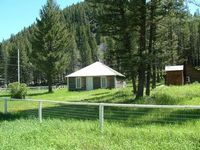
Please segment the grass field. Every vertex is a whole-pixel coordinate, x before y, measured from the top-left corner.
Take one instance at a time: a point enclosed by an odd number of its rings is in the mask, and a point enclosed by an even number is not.
[[[159,86],[154,90],[152,92],[150,97],[146,97],[141,100],[135,101],[132,92],[132,88],[133,87],[129,86],[123,89],[111,89],[113,90],[105,89],[101,89],[92,91],[74,92],[70,92],[65,89],[56,90],[54,93],[48,94],[44,91],[40,93],[34,94],[30,94],[27,98],[40,99],[58,100],[61,101],[79,101],[100,102],[121,103],[130,103],[161,104],[169,104],[174,105],[172,104],[191,105],[200,105],[200,84],[195,83],[197,84],[193,84],[182,86],[162,86],[164,85]]]
[[[52,93],[47,93],[47,90],[29,90],[28,92],[28,96],[25,98],[38,99],[42,99],[60,101],[74,101],[95,102],[100,102],[121,103],[130,103],[161,104],[181,104],[190,105],[188,104],[195,105],[200,105],[200,84],[189,84],[191,85],[179,86],[162,86],[164,85],[159,86],[154,90],[151,92],[151,96],[149,97],[144,97],[143,99],[136,101],[134,99],[131,86],[129,86],[123,89],[102,89],[90,91],[86,91],[76,92],[67,91],[67,89],[58,89],[56,90]],[[5,97],[9,96],[9,93],[7,92],[0,91],[0,97]]]
[[[100,150],[104,150],[139,149],[149,149],[156,150],[165,149],[169,150],[174,149],[182,150],[193,149],[200,149],[200,136],[199,132],[200,128],[200,110],[173,110],[151,109],[133,109],[111,108],[105,108],[105,126],[103,135],[100,132],[98,122],[98,108],[83,107],[77,106],[56,106],[44,105],[43,111],[44,119],[42,123],[39,123],[37,117],[37,103],[21,102],[9,102],[9,111],[15,112],[20,111],[21,113],[8,114],[6,116],[0,113],[0,150],[7,150],[14,149],[19,150],[28,149],[45,150],[54,149],[58,150],[62,149],[77,150],[91,150],[95,149]],[[49,94],[44,90],[40,91],[29,91],[28,98],[37,99],[45,99],[61,101],[73,101],[96,102],[129,103],[156,104],[169,104],[200,105],[200,84],[193,84],[179,87],[173,86],[171,87],[161,86],[152,91],[152,95],[136,101],[132,96],[131,87],[128,87],[124,89],[116,89],[110,90],[104,89],[85,92],[69,92],[65,89],[61,89],[57,90],[53,93]],[[9,96],[8,92],[1,92],[0,97]],[[3,107],[3,102],[0,102],[0,107]],[[68,114],[72,115],[69,117],[64,117]]]
[[[21,120],[9,121],[4,121],[0,123],[0,150],[9,150],[13,149],[18,150],[50,150],[48,149],[55,150],[53,149],[60,150],[95,150],[93,149],[100,150],[141,150],[141,149],[148,150],[161,150],[159,149],[169,150],[173,149],[180,150],[195,150],[200,148],[200,142],[199,144],[200,136],[199,134],[200,126],[199,122],[195,123],[188,122],[183,125],[162,125],[150,125],[146,126],[142,125],[133,127],[124,127],[117,123],[113,124],[109,124],[105,130],[103,135],[99,133],[98,127],[96,121],[83,121],[71,120],[65,121],[56,119],[52,120],[45,120],[42,124],[38,123],[38,120],[32,119],[19,119]]]

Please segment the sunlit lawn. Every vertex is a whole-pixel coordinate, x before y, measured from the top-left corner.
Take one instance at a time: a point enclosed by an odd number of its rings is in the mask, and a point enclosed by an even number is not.
[[[139,100],[134,100],[135,96],[133,96],[132,91],[132,87],[130,86],[120,89],[101,89],[89,91],[78,91],[80,92],[73,91],[69,91],[65,88],[66,89],[57,89],[52,93],[48,93],[47,90],[29,90],[27,95],[26,98],[43,100],[43,99],[47,100],[62,101],[74,101],[95,102],[101,102],[122,103],[129,103],[162,104],[172,104],[199,105],[200,103],[200,84],[190,84],[192,85],[178,86],[164,86],[162,85],[157,87],[156,89],[152,90],[151,95],[150,97],[144,97],[143,99]],[[1,91],[0,92],[0,97],[9,97],[9,92]]]
[[[141,125],[130,127],[115,123],[107,124],[103,134],[101,134],[98,126],[98,122],[94,121],[62,120],[57,119],[49,120],[44,120],[41,125],[36,119],[27,119],[29,120],[19,119],[21,120],[6,121],[0,122],[0,150],[12,150],[10,149],[21,150],[25,149],[34,150],[76,150],[142,150],[170,150],[174,149],[179,150],[196,150],[200,148],[200,143],[199,145],[200,137],[199,131],[200,129],[200,122],[192,123],[193,122],[188,122],[183,125]]]
[[[39,124],[38,117],[38,102],[9,101],[9,107],[8,111],[12,114],[6,115],[0,114],[0,150],[7,150],[14,149],[18,150],[25,149],[30,149],[47,150],[52,149],[61,150],[59,149],[91,150],[95,149],[100,150],[109,150],[134,149],[138,150],[143,149],[151,149],[156,150],[165,149],[169,150],[174,149],[181,150],[196,149],[200,149],[200,136],[199,132],[200,128],[200,110],[154,109],[137,109],[117,108],[105,107],[105,115],[104,134],[100,133],[98,118],[98,107],[94,107],[66,105],[54,105],[43,103],[43,122]],[[46,90],[34,91],[30,90],[27,98],[44,100],[43,99],[58,101],[72,101],[95,102],[130,103],[157,104],[200,105],[200,84],[191,84],[193,85],[177,86],[168,87],[166,86],[159,86],[157,89],[153,90],[150,97],[145,97],[140,100],[134,100],[131,87],[127,87],[123,89],[101,89],[92,91],[72,92],[67,91],[67,89],[58,89],[53,92],[55,93],[48,94]],[[4,102],[0,100],[0,112],[3,112]],[[9,93],[5,92],[0,92],[0,97],[9,96]]]

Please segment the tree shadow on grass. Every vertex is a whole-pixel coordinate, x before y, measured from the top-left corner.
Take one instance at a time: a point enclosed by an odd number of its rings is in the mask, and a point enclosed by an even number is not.
[[[118,91],[114,93],[107,92],[103,94],[97,94],[96,97],[88,98],[81,100],[83,102],[89,102],[104,103],[114,102],[117,103],[115,102],[120,103],[132,103],[134,102],[132,97],[131,99],[127,94],[122,91]]]
[[[123,124],[126,126],[131,127],[145,125],[178,125],[182,125],[187,122],[189,121],[193,122],[194,121],[200,121],[200,110],[193,110],[190,109],[186,110],[175,110],[168,112],[166,111],[168,110],[162,111],[157,111],[153,110],[148,112],[150,113],[146,114],[146,118],[141,117],[135,118],[130,118],[127,120],[123,121]]]
[[[10,95],[8,94],[2,94],[4,95],[0,95],[1,98],[6,97],[10,97]]]
[[[40,96],[49,94],[51,93],[45,92],[40,92],[36,93],[30,93],[26,95],[28,96]],[[4,95],[0,95],[0,98],[6,97],[10,97],[10,94],[2,94]]]
[[[14,121],[12,120],[20,119],[22,116],[19,114],[12,114],[10,113],[6,114],[0,113],[0,122],[5,121]]]
[[[72,105],[65,105],[61,104],[61,105],[49,107],[46,107],[42,108],[42,113],[43,119],[49,118],[56,119],[62,119],[66,120],[70,119],[87,120],[98,120],[99,118],[99,106],[92,106]],[[105,113],[104,111],[105,117],[104,115],[105,119],[112,120],[124,120],[128,118],[134,111],[132,110],[126,110],[126,113],[122,112],[125,110],[118,108],[105,107]],[[5,115],[3,119],[9,119],[11,115],[14,119],[16,115],[16,117],[19,118],[19,116],[23,118],[38,117],[38,109],[26,109],[28,110],[23,110],[11,113],[13,114],[13,117],[10,113],[9,116]],[[148,114],[149,109],[141,109],[139,113],[138,112],[135,114],[145,115],[147,112]],[[138,115],[134,117],[139,117],[139,115]]]
[[[40,96],[49,94],[53,94],[52,93],[46,92],[39,92],[37,93],[31,93],[27,95],[30,96]]]
[[[106,95],[110,93],[111,92],[103,92],[101,93],[96,93],[92,94],[93,96]]]
[[[200,120],[200,110],[170,110],[164,109],[140,108],[131,108],[109,107],[105,107],[104,110],[104,118],[106,122],[113,123],[119,123],[124,126],[127,127],[132,127],[144,125],[167,125],[180,124],[180,125],[188,121],[191,121]],[[65,105],[61,104],[56,106],[46,107],[42,108],[42,113],[43,119],[53,119],[72,120],[70,119],[77,120],[92,120],[97,121],[99,118],[99,107],[97,106]],[[5,114],[0,114],[0,120],[6,120],[10,121],[21,118],[27,118],[34,117],[38,118],[38,109],[26,109],[28,110],[24,110],[16,112],[12,114],[4,115]]]

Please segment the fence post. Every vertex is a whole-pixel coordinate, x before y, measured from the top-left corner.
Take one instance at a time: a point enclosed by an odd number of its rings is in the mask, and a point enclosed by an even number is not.
[[[7,114],[8,112],[8,98],[5,98],[4,103],[4,114]]]
[[[99,122],[101,133],[103,133],[104,123],[104,106],[105,105],[101,104],[99,106]]]
[[[42,121],[42,101],[39,101],[38,114],[39,120],[41,124]]]

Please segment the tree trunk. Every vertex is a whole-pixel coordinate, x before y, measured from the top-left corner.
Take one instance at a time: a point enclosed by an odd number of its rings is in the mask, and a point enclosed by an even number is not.
[[[150,94],[150,87],[151,73],[151,66],[152,65],[148,64],[147,71],[146,84],[146,95],[149,96]]]
[[[197,53],[198,57],[197,55],[198,59],[197,57],[198,61],[198,66],[200,66],[200,23],[198,26],[198,40],[197,45],[198,55]]]
[[[135,73],[134,75],[133,73],[131,78],[132,78],[133,94],[133,97],[137,92],[136,79]]]
[[[145,75],[145,69],[144,54],[146,47],[146,0],[143,0],[141,4],[140,11],[140,16],[139,31],[140,35],[139,44],[139,55],[140,59],[138,71],[138,88],[136,98],[137,99],[141,97],[143,97],[144,91]]]
[[[159,83],[161,79],[160,76],[160,68],[158,66],[157,71],[158,69],[157,74],[157,82]]]
[[[49,74],[47,78],[48,80],[47,79],[48,85],[48,92],[51,93],[53,92],[52,87],[52,76],[50,75]]]
[[[152,52],[154,39],[155,35],[155,24],[154,20],[155,14],[156,4],[156,0],[152,0],[151,3],[150,18],[150,22],[149,41],[148,52],[149,56],[150,56],[152,56]],[[146,86],[146,95],[149,96],[150,94],[150,88],[151,78],[152,58],[150,57],[148,62],[147,71]]]
[[[157,65],[153,64],[152,71],[152,89],[155,89],[156,87],[156,66]]]

